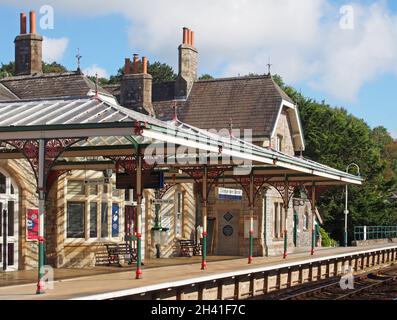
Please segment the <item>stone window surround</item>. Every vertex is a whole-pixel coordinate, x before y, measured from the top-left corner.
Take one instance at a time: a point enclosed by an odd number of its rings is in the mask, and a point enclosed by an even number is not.
[[[94,244],[100,242],[121,242],[123,239],[123,225],[124,221],[123,217],[124,209],[124,194],[121,189],[119,192],[119,197],[112,197],[113,186],[115,185],[115,181],[112,180],[108,187],[108,193],[103,193],[103,185],[98,185],[98,195],[89,195],[89,187],[85,186],[85,195],[69,195],[67,192],[68,181],[81,181],[83,184],[85,179],[72,177],[67,179],[64,188],[64,206],[65,210],[64,215],[64,234],[65,244]],[[70,202],[81,202],[85,203],[85,224],[84,228],[85,232],[85,238],[67,238],[67,203]],[[90,238],[90,207],[91,202],[97,202],[97,238]],[[102,239],[100,230],[101,224],[101,212],[102,202],[107,202],[108,206],[108,237]],[[111,237],[112,205],[113,203],[119,205],[119,237]]]

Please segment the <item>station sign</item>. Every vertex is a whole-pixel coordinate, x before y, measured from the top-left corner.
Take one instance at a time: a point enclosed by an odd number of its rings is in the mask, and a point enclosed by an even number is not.
[[[145,172],[145,170],[142,174],[142,189],[162,189],[164,186],[164,172]],[[120,173],[116,174],[116,188],[122,190],[131,189],[136,190],[136,174],[135,172],[131,174],[127,173]]]
[[[243,196],[243,191],[240,189],[234,189],[218,187],[218,198],[221,200],[228,200],[241,201]]]
[[[156,204],[160,205],[167,204],[174,204],[174,199],[153,199],[152,198],[151,203],[156,205]]]
[[[96,185],[109,184],[110,182],[110,178],[102,178],[98,179],[85,179],[84,182],[85,185]]]

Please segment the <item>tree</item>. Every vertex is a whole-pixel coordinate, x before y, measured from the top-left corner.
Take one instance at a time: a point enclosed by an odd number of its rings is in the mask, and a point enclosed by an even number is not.
[[[294,88],[287,86],[279,76],[273,76],[274,81],[297,103],[300,113],[306,144],[305,157],[313,160],[345,171],[348,164],[355,162],[360,166],[361,174],[365,180],[362,186],[349,186],[349,231],[351,240],[354,226],[363,225],[392,225],[397,223],[397,202],[393,203],[389,200],[391,195],[397,184],[397,145],[385,128],[381,127],[371,129],[364,121],[350,114],[343,108],[334,108],[324,102],[319,103],[298,93]],[[336,239],[343,240],[344,202],[344,188],[338,187],[333,187],[321,195],[318,205],[324,220],[326,230]]]
[[[68,71],[67,68],[62,65],[55,62],[54,62],[50,64],[43,62],[42,65],[43,73],[63,73]],[[15,70],[15,62],[9,62],[8,64],[4,64],[4,63],[1,64],[0,73],[0,79],[5,77],[14,76],[16,75]]]
[[[154,83],[158,83],[176,80],[177,75],[174,72],[173,68],[165,63],[160,62],[156,61],[153,63],[148,63],[148,68],[147,72],[152,76]],[[124,67],[118,69],[117,74],[110,77],[106,84],[119,84],[124,73]],[[138,73],[142,72],[142,64],[140,60],[138,63]],[[133,71],[133,66],[131,65],[130,73]]]
[[[211,80],[215,78],[208,74],[204,74],[200,76],[199,79],[200,80]]]

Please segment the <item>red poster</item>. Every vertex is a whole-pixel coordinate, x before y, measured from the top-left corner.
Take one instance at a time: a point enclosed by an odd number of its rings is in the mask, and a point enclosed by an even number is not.
[[[28,209],[27,214],[27,232],[28,240],[37,240],[38,238],[38,222],[39,224],[38,215],[38,209]]]

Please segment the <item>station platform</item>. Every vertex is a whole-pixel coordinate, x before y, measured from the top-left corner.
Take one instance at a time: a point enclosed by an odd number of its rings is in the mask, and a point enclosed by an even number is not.
[[[298,265],[361,254],[365,254],[382,250],[397,249],[397,244],[357,247],[322,249],[317,251],[313,257],[308,251],[290,254],[286,260],[281,257],[256,257],[251,265],[247,265],[247,258],[240,257],[236,258],[230,257],[209,257],[206,271],[200,270],[200,257],[171,259],[167,262],[175,261],[173,265],[156,265],[148,260],[143,270],[143,278],[138,280],[135,279],[135,270],[132,266],[127,269],[119,268],[103,268],[91,270],[73,270],[55,269],[55,280],[53,284],[53,289],[48,289],[45,294],[35,295],[36,287],[35,278],[27,275],[27,271],[16,271],[12,280],[12,273],[5,275],[1,273],[2,285],[0,289],[0,299],[4,300],[75,299],[110,299],[178,286],[188,285],[192,283],[211,281],[225,277],[230,277],[285,268]],[[160,259],[159,263],[166,264],[168,259]],[[38,271],[34,271],[35,276]]]

